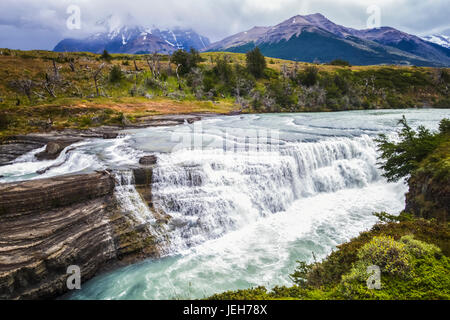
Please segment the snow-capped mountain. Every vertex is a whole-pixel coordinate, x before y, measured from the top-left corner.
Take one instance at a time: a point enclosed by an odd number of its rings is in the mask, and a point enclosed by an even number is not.
[[[65,39],[58,43],[53,50],[59,52],[83,51],[96,53],[100,53],[105,49],[112,53],[158,53],[169,54],[179,49],[189,50],[192,48],[199,50],[205,49],[210,43],[209,39],[196,33],[194,30],[178,28],[161,30],[155,27],[134,26],[130,24],[124,24],[121,19],[111,16],[106,19],[97,23],[98,26],[103,28],[106,32],[101,32],[84,39]]]
[[[446,48],[450,49],[450,36],[434,34],[435,35],[424,36],[423,39],[427,41],[431,42]]]
[[[320,13],[308,15],[297,15],[277,25],[270,27],[255,27],[247,31],[228,37],[221,41],[211,44],[205,51],[217,51],[246,52],[257,45],[265,56],[278,58],[311,62],[316,61],[326,62],[336,59],[344,59],[353,64],[361,65],[372,64],[410,64],[424,66],[450,66],[450,50],[415,36],[390,27],[385,27],[362,30],[358,30],[335,24]]]

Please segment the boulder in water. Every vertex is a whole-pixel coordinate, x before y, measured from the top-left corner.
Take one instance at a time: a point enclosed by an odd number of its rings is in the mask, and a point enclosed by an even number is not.
[[[142,166],[146,166],[155,165],[157,162],[157,157],[155,155],[152,155],[143,157],[139,160],[139,164],[144,165]]]
[[[118,137],[118,133],[116,132],[104,132],[103,135],[103,139],[116,139]]]
[[[63,150],[70,145],[76,141],[68,140],[56,140],[54,141],[50,141],[47,145],[45,151],[39,153],[34,156],[39,160],[52,160],[56,159]]]

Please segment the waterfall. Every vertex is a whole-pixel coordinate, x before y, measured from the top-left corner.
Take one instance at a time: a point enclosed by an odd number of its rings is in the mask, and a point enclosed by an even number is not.
[[[158,247],[158,251],[162,254],[168,253],[169,244],[167,242],[167,231],[164,227],[164,225],[159,224],[154,213],[145,202],[137,190],[134,184],[134,176],[132,170],[124,170],[113,172],[116,183],[114,194],[117,201],[123,214],[134,222],[135,224],[143,226],[148,230],[146,231],[155,238],[155,242]]]
[[[226,152],[217,149],[197,150],[180,150],[173,153],[160,155],[158,165],[153,172],[153,200],[155,208],[171,216],[169,223],[170,251],[177,252],[211,239],[218,238],[231,231],[239,229],[266,216],[287,210],[295,200],[316,195],[351,188],[362,188],[380,179],[376,166],[376,149],[370,137],[364,136],[356,138],[334,138],[317,142],[301,143],[288,142],[282,145],[280,149],[274,152],[243,151],[235,152]],[[248,148],[255,151],[259,148]]]

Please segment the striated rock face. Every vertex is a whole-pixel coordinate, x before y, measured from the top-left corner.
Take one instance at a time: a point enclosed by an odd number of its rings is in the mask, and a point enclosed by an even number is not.
[[[0,184],[0,219],[7,217],[23,216],[23,213],[42,211],[68,206],[72,204],[99,198],[112,193],[114,186],[114,182],[107,174],[97,173],[98,174],[65,176],[54,178],[4,184]]]
[[[405,211],[413,214],[418,217],[429,219],[435,218],[439,221],[445,222],[449,221],[450,205],[450,182],[448,178],[443,180],[425,172],[421,172],[412,176],[409,181],[409,191],[406,195],[406,204]]]
[[[68,266],[77,265],[81,270],[83,283],[97,274],[102,268],[116,264],[121,260],[128,263],[138,259],[159,255],[154,243],[153,237],[145,226],[138,225],[133,219],[120,211],[113,195],[115,183],[113,178],[107,172],[82,175],[69,176],[0,185],[0,299],[41,299],[58,297],[68,291],[66,285]]]
[[[421,218],[430,219],[434,218],[441,222],[445,223],[449,221],[450,205],[450,141],[443,143],[429,156],[421,163],[419,169],[414,172],[409,179],[408,183],[409,187],[409,191],[406,195],[406,206],[405,211]]]

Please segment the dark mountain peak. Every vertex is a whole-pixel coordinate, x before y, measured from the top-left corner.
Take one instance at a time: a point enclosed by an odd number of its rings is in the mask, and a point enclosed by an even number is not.
[[[97,26],[104,30],[84,39],[79,40],[71,39],[66,39],[62,41],[55,47],[54,51],[62,52],[67,51],[86,51],[95,53],[99,53],[106,49],[112,53],[148,53],[157,52],[166,54],[171,53],[179,49],[189,50],[192,48],[199,50],[205,49],[210,43],[209,39],[196,33],[192,28],[186,29],[180,27],[176,27],[172,29],[159,29],[155,26],[149,27],[138,25],[129,17],[122,17],[111,15],[97,22]]]

